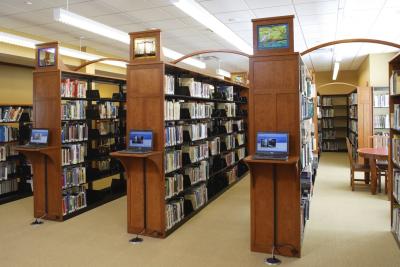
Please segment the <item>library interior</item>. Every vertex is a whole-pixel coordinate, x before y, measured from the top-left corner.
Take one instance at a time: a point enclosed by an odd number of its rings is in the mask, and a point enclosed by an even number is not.
[[[0,266],[164,266],[252,267],[269,265],[296,266],[359,266],[400,267],[400,29],[397,25],[400,12],[400,0],[34,0],[0,0]]]

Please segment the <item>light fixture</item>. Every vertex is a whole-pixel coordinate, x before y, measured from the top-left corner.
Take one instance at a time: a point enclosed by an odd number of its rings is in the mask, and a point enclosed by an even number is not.
[[[36,40],[27,38],[4,32],[0,32],[0,42],[2,42],[14,45],[35,49],[36,45],[43,42]],[[60,47],[59,50],[60,55],[76,58],[89,61],[100,59],[105,57],[97,55],[76,50],[64,47]],[[110,61],[103,61],[100,63],[121,67],[126,67],[126,63],[118,61]]]
[[[253,53],[253,48],[237,35],[233,31],[220,21],[194,0],[172,0],[173,4],[187,14],[208,28],[231,44],[236,47],[241,51],[250,55],[254,54]]]
[[[126,44],[130,44],[130,38],[128,33],[114,28],[90,19],[64,9],[60,8],[56,8],[54,11],[54,20],[66,24],[100,35],[111,39],[119,41]],[[205,63],[195,59],[188,58],[182,61],[184,63],[198,68],[205,69],[206,65]],[[183,54],[177,52],[167,48],[163,47],[163,52],[165,56],[171,59],[177,59],[183,56]]]
[[[219,67],[216,71],[217,74],[225,77],[231,78],[231,73],[227,71],[220,68]]]
[[[337,79],[337,77],[340,65],[340,62],[335,62],[334,65],[333,75],[332,79],[335,80]]]

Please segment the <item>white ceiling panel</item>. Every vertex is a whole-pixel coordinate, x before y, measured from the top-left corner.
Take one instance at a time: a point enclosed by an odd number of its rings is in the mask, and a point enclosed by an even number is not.
[[[270,7],[278,6],[291,5],[293,1],[289,0],[245,0],[248,5],[251,8],[249,9],[254,9]]]
[[[266,8],[258,9],[253,9],[253,11],[257,17],[257,18],[270,17],[277,16],[292,15],[295,13],[292,5],[285,5],[287,6],[282,6]]]
[[[240,22],[238,23],[230,23],[226,24],[231,30],[235,32],[236,31],[244,31],[242,30],[252,31],[252,23],[250,22]]]
[[[167,19],[169,20],[156,21],[146,22],[142,24],[148,27],[146,28],[156,28],[164,30],[174,29],[178,29],[187,28],[187,25],[180,20],[178,19]]]
[[[122,25],[115,27],[122,31],[128,32],[142,31],[146,30],[146,26],[145,26],[140,23],[131,23],[133,24]]]
[[[42,24],[53,23],[54,22],[53,17],[53,10],[51,9],[43,9],[45,10],[36,11],[34,16],[29,15],[29,13],[20,13],[8,16],[10,17],[8,18],[14,19],[20,21],[24,23],[27,23],[32,26],[33,25],[38,25]]]
[[[155,8],[168,5],[172,4],[158,1],[140,0],[133,0],[135,1],[129,0],[103,0],[103,2],[105,2],[109,5],[119,10],[124,12],[131,11],[140,10],[144,9]]]
[[[93,19],[101,23],[114,27],[114,26],[125,25],[139,22],[139,20],[135,20],[133,17],[126,13],[112,13],[114,14],[103,15],[95,17],[93,17]]]
[[[310,3],[296,4],[296,9],[298,16],[309,15],[327,14],[331,13],[336,12],[338,8],[338,0],[330,0],[332,1],[311,2]]]
[[[93,1],[89,1],[80,3],[72,4],[69,5],[69,11],[77,13],[83,16],[89,17],[93,17],[110,14],[111,13],[117,13],[121,11],[116,8],[115,8],[108,4],[108,3],[112,1],[105,1],[97,0]]]
[[[317,24],[331,24],[335,25],[337,20],[337,13],[335,12],[331,13],[318,15],[307,15],[299,16],[299,19],[302,26],[305,26]]]
[[[128,12],[129,15],[134,19],[136,19],[143,22],[155,21],[173,19],[175,18],[172,16],[166,11],[160,8],[151,8],[153,9],[148,9],[133,11]]]
[[[250,10],[245,10],[243,11],[239,11],[224,13],[218,13],[214,14],[221,22],[226,24],[229,23],[237,23],[242,22],[251,23],[251,20],[256,17],[254,15]]]
[[[387,0],[385,4],[385,7],[400,7],[400,1],[398,0]]]
[[[345,5],[346,9],[351,10],[360,10],[377,9],[379,10],[386,1],[387,0],[361,0],[363,1],[357,0],[346,0],[345,3]]]
[[[206,1],[199,1],[200,4],[211,13],[216,14],[214,13],[230,12],[235,11],[246,10],[249,8],[244,0],[208,0]]]

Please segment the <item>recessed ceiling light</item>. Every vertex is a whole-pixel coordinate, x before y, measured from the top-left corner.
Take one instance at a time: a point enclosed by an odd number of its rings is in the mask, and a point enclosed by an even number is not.
[[[25,1],[25,4],[30,5],[34,4],[30,1]]]

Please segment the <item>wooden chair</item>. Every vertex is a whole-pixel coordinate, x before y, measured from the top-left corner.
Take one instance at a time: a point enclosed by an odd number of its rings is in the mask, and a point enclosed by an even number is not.
[[[354,161],[353,154],[352,146],[349,139],[346,136],[346,142],[348,153],[349,160],[350,164],[350,183],[352,191],[354,191],[355,187],[355,182],[363,182],[363,185],[366,185],[366,183],[365,179],[356,179],[354,174],[357,172],[369,173],[370,171],[369,166],[366,166],[362,164],[360,164]]]
[[[377,161],[377,169],[378,185],[378,189],[380,193],[381,191],[381,179],[383,176],[384,180],[384,190],[385,194],[387,194],[388,182],[388,161],[386,160],[381,160]],[[390,137],[385,135],[372,135],[374,136],[369,136],[369,147],[375,148],[379,148],[384,147],[389,150],[389,143]]]

